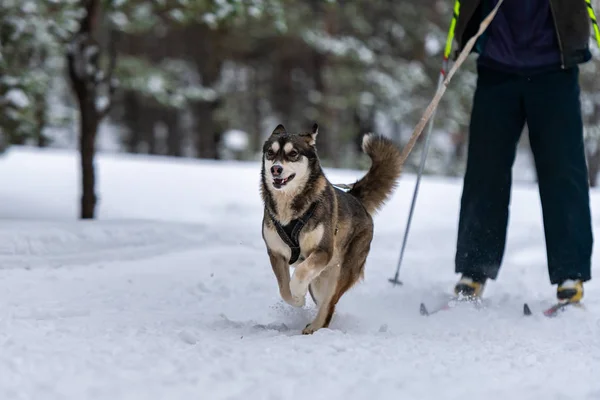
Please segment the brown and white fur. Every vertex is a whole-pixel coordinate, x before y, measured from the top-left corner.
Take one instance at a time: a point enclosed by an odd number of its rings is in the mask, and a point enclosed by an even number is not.
[[[371,134],[363,136],[362,149],[373,160],[369,171],[346,192],[333,186],[324,175],[316,150],[318,127],[316,123],[311,132],[288,133],[282,125],[278,125],[264,144],[261,177],[261,195],[265,206],[262,230],[262,234],[273,271],[277,280],[280,294],[284,301],[295,307],[304,307],[307,290],[318,307],[317,317],[303,329],[303,334],[310,334],[330,324],[336,305],[343,294],[364,276],[364,267],[373,236],[373,214],[384,204],[395,188],[402,169],[399,150],[392,141],[382,136]],[[300,256],[292,266],[295,270],[291,279],[289,265],[291,254],[290,248],[278,233],[273,218],[283,227],[304,215],[316,202],[314,211],[299,234]]]

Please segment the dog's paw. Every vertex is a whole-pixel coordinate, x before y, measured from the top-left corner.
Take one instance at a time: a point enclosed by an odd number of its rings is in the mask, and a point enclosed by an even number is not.
[[[317,330],[321,328],[317,326],[312,323],[311,323],[307,325],[306,326],[302,331],[302,334],[305,335],[310,335],[317,331]]]

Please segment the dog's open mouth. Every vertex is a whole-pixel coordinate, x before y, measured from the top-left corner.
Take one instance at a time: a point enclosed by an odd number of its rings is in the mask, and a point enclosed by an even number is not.
[[[292,174],[286,178],[273,178],[273,186],[278,189],[279,189],[284,186],[295,177],[295,174]]]

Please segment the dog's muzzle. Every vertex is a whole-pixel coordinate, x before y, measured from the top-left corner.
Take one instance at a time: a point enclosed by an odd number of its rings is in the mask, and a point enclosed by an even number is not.
[[[276,164],[272,166],[271,165],[270,171],[273,178],[273,186],[278,189],[279,189],[285,185],[294,178],[295,174],[291,174],[291,175],[285,178],[281,177],[283,173],[283,168],[280,164]]]
[[[295,177],[295,174],[292,174],[286,178],[273,177],[273,186],[277,189],[279,189],[284,186]]]

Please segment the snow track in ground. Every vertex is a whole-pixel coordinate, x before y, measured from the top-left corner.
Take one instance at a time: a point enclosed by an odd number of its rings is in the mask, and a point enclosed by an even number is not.
[[[281,302],[260,234],[261,209],[258,194],[258,165],[150,161],[141,157],[100,157],[98,162],[101,202],[98,221],[76,221],[77,195],[76,156],[69,153],[16,149],[0,161],[0,182],[0,255],[0,399],[113,399],[410,399],[427,400],[476,398],[495,399],[600,399],[600,287],[595,280],[586,285],[587,312],[575,311],[554,319],[521,316],[523,301],[529,302],[535,312],[552,301],[555,289],[548,284],[539,203],[535,186],[515,186],[506,261],[499,278],[486,289],[487,307],[483,312],[464,307],[430,317],[419,316],[419,302],[436,303],[455,283],[452,265],[461,182],[424,179],[401,275],[404,286],[394,288],[386,281],[394,273],[414,180],[404,176],[398,192],[376,219],[376,234],[366,268],[366,279],[341,299],[331,326],[307,337],[299,333],[316,313],[309,299],[305,309],[295,309]],[[352,182],[362,171],[328,171],[333,182]],[[595,233],[600,225],[600,195],[593,193]],[[594,277],[600,260],[597,250],[594,256]]]
[[[14,222],[10,221],[2,224],[0,228],[0,264],[3,269],[12,268],[58,267],[66,265],[88,264],[149,257],[188,248],[196,244],[200,244],[209,240],[207,228],[201,225],[190,225],[148,222],[144,221],[110,221],[58,222],[38,221]]]

